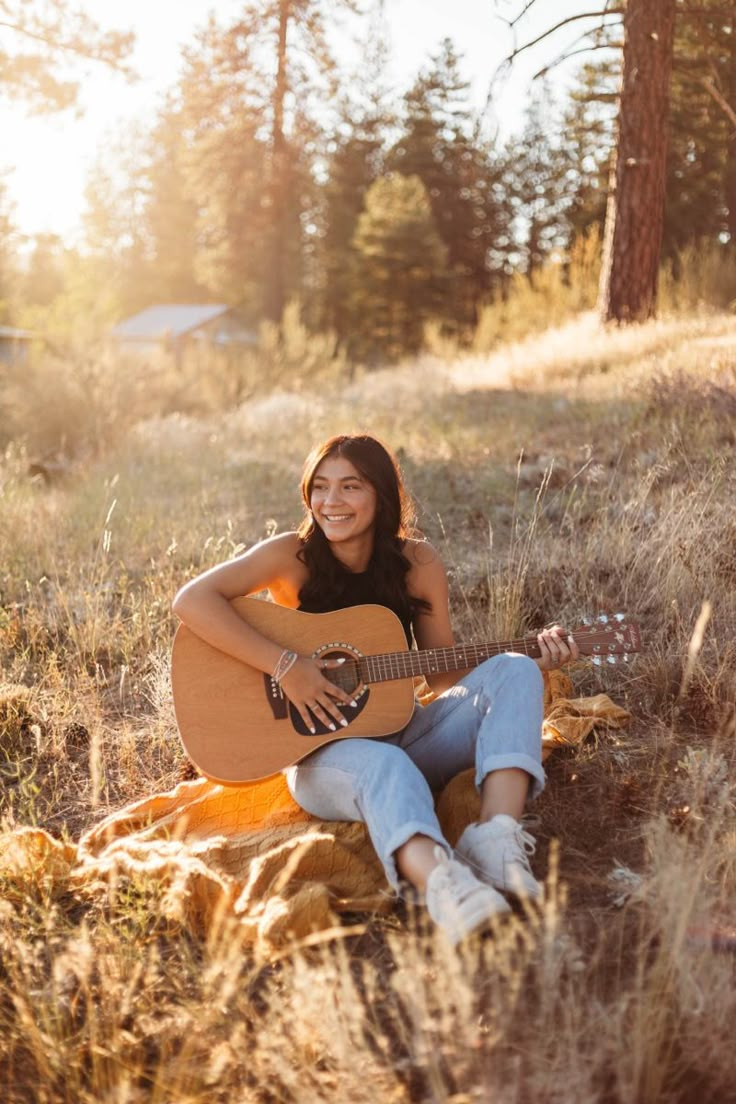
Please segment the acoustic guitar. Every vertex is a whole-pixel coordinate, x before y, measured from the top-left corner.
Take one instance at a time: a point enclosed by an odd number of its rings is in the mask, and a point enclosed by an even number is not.
[[[336,740],[351,737],[381,737],[401,730],[409,721],[415,707],[413,679],[418,676],[473,668],[491,656],[513,651],[537,658],[541,653],[535,636],[510,641],[460,645],[430,650],[409,650],[401,623],[394,613],[380,605],[363,605],[324,614],[303,613],[252,597],[241,597],[231,603],[238,614],[257,631],[284,648],[319,659],[343,659],[342,665],[323,670],[326,677],[350,694],[354,705],[340,707],[348,724],[334,732],[313,717],[315,733],[310,733],[302,718],[270,676],[211,646],[182,624],[176,630],[172,658],[172,683],[176,717],[182,742],[191,760],[211,780],[235,786],[266,777],[294,764],[319,747]],[[571,633],[582,655],[590,656],[597,664],[625,661],[640,649],[639,628],[620,613],[585,623]]]

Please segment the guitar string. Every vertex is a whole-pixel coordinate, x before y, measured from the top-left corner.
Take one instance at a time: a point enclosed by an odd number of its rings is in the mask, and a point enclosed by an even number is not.
[[[348,670],[341,668],[330,681],[348,691],[355,687],[355,678],[348,678],[348,671],[351,667],[364,683],[404,678],[421,674],[462,669],[465,665],[473,666],[479,658],[523,648],[526,654],[541,654],[537,641],[532,636],[507,642],[458,645],[449,648],[375,654],[362,657],[358,660],[349,660]],[[614,628],[592,631],[583,631],[575,641],[580,644],[603,643],[614,634],[626,633],[627,627],[623,622]],[[614,651],[606,651],[607,655],[621,654],[620,646]],[[473,662],[467,664],[468,654],[472,656]],[[428,661],[430,665],[429,670],[424,669]],[[361,675],[361,667],[366,671]]]

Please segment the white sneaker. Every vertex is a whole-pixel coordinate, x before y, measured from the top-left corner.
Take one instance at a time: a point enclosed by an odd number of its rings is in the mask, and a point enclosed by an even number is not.
[[[494,917],[510,911],[510,905],[497,891],[477,879],[467,866],[451,858],[439,846],[434,850],[438,863],[429,876],[426,889],[426,905],[430,916],[445,933],[453,946]]]
[[[487,822],[470,824],[462,834],[455,849],[456,856],[472,870],[480,879],[502,891],[511,893],[518,897],[542,900],[543,887],[535,878],[530,868],[529,858],[536,850],[535,840],[513,817],[500,813]]]

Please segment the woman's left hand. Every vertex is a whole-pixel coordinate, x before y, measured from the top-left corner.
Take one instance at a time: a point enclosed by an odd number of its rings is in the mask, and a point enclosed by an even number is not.
[[[560,625],[556,625],[544,630],[537,635],[537,640],[542,654],[536,661],[541,670],[553,670],[575,661],[579,656],[579,649],[571,636]]]

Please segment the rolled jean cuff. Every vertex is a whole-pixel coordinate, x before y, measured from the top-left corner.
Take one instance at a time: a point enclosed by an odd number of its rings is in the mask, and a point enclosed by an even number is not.
[[[478,789],[487,775],[500,769],[516,768],[526,771],[532,778],[529,794],[530,799],[536,798],[543,790],[546,780],[545,772],[540,762],[531,756],[519,752],[489,756],[479,764],[476,770],[475,782]]]
[[[400,876],[397,869],[395,857],[395,852],[416,835],[422,835],[430,838],[441,847],[448,856],[452,856],[452,851],[448,843],[443,837],[439,827],[430,825],[423,822],[415,821],[408,823],[395,831],[389,838],[382,854],[379,855],[391,887],[396,891],[400,892]]]

